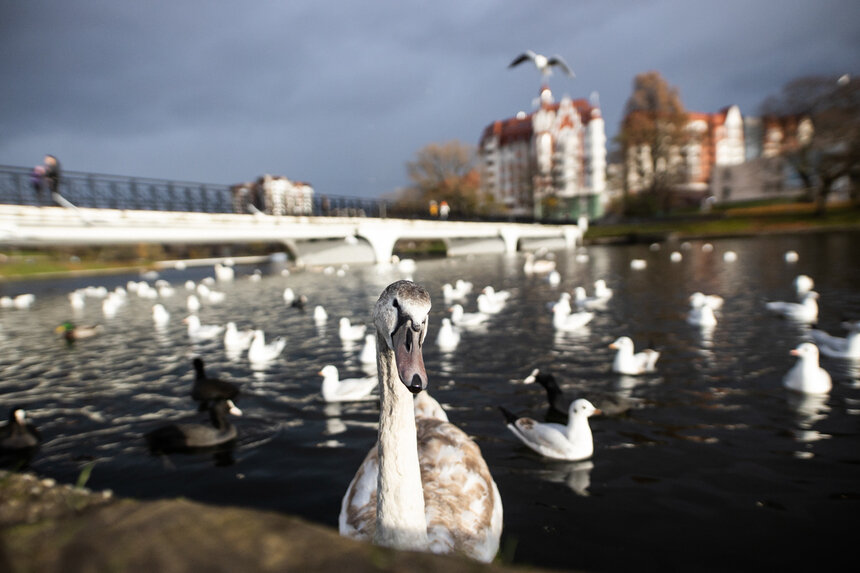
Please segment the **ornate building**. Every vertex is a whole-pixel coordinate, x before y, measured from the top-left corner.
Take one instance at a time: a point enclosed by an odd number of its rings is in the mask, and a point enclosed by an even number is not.
[[[489,193],[513,215],[524,215],[574,220],[583,215],[593,219],[602,215],[604,193],[606,186],[606,140],[604,123],[598,106],[583,100],[572,100],[566,96],[556,104],[549,88],[545,86],[541,89],[538,109],[529,115],[521,111],[516,117],[493,122],[484,129],[479,145],[481,164],[481,186],[483,191]]]

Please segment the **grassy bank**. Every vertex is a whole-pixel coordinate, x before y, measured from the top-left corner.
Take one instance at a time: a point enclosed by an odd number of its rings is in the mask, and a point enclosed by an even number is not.
[[[590,227],[585,237],[586,241],[633,240],[652,240],[671,235],[681,238],[754,235],[768,233],[789,233],[850,228],[860,228],[860,209],[846,205],[832,207],[823,215],[816,215],[814,205],[806,203],[755,205],[722,209],[704,214],[691,214],[665,217],[657,219],[615,224],[597,224]]]

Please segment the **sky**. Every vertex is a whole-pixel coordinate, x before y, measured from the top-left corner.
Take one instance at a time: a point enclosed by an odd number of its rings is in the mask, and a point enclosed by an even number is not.
[[[471,0],[327,1],[115,0],[0,0],[0,165],[32,167],[48,152],[58,157],[66,170],[233,185],[269,173],[309,183],[321,194],[378,197],[409,185],[405,166],[423,146],[455,140],[476,146],[486,125],[531,109],[543,80],[534,66],[507,67],[524,50],[563,57],[577,75],[573,79],[556,72],[548,81],[556,99],[598,96],[609,138],[615,136],[636,74],[656,70],[678,91],[687,110],[710,113],[736,103],[744,115],[755,115],[762,101],[792,79],[810,74],[860,74],[860,0],[601,0],[559,1]]]

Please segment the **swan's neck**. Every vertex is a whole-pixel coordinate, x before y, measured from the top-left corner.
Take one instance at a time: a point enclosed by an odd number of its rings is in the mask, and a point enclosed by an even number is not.
[[[393,352],[384,339],[379,338],[376,345],[379,350],[377,357],[381,392],[381,407],[378,444],[379,472],[377,491],[377,519],[374,543],[399,549],[426,550],[428,543],[423,492],[418,455],[413,396],[399,379]]]

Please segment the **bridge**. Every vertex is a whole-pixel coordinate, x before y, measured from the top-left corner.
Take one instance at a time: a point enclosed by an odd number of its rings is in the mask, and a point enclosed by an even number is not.
[[[98,205],[99,193],[90,197],[74,192],[76,179],[63,178],[67,186],[55,200],[59,205],[34,204],[35,195],[22,188],[23,169],[13,172],[0,168],[0,245],[23,247],[151,244],[282,243],[299,264],[307,258],[319,261],[362,262],[362,250],[370,256],[368,262],[389,262],[398,240],[438,240],[445,244],[450,255],[458,249],[468,253],[468,244],[496,243],[504,252],[515,252],[523,247],[525,241],[546,240],[562,241],[566,247],[573,247],[581,241],[585,224],[545,224],[510,221],[468,221],[388,217],[386,205],[378,200],[347,198],[328,199],[326,215],[314,208],[310,215],[268,215],[254,209],[249,213],[232,213],[228,187],[213,190],[198,184],[143,183],[110,181],[106,183],[93,176],[82,178],[88,188],[95,191],[107,185],[113,206],[80,206],[87,203]],[[142,188],[146,191],[147,203],[128,192]],[[204,213],[200,206],[215,206]],[[177,189],[185,204],[177,200]],[[346,203],[354,207],[338,208]]]

